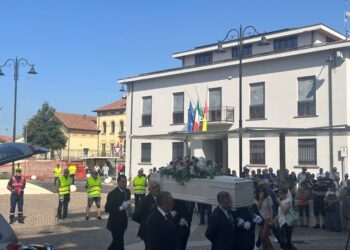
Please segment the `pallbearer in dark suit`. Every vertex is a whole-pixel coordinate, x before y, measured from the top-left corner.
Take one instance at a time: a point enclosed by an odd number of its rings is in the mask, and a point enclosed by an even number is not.
[[[176,229],[176,225],[174,219],[170,213],[174,204],[173,198],[169,192],[161,191],[157,197],[156,203],[157,207],[151,212],[146,221],[147,237],[147,250],[175,250],[177,244]]]
[[[125,175],[119,175],[117,179],[117,183],[118,185],[115,189],[108,193],[107,200],[105,207],[105,211],[110,214],[109,215],[107,226],[107,229],[111,232],[113,239],[111,244],[107,250],[124,250],[124,233],[127,227],[128,221],[127,209],[131,206],[130,199],[130,190],[126,188],[127,180]]]
[[[190,235],[190,230],[192,219],[195,204],[194,202],[179,200],[175,200],[173,210],[176,211],[176,216],[175,218],[177,230],[177,235],[178,239],[177,250],[185,250],[187,245],[188,239]]]
[[[255,224],[261,225],[263,224],[263,220],[255,204],[248,207],[243,207],[239,208],[234,212],[236,225],[236,233],[238,241],[237,242],[237,249],[242,250],[253,250],[255,246]]]
[[[217,195],[217,199],[219,206],[215,208],[209,220],[208,226],[204,235],[211,241],[212,245],[211,250],[240,250],[236,246],[236,237],[235,220],[233,214],[230,209],[232,205],[232,201],[229,193],[225,191],[220,191]]]
[[[132,218],[135,222],[139,223],[140,225],[137,236],[141,238],[144,242],[147,250],[146,241],[146,235],[147,231],[146,226],[146,220],[148,216],[156,206],[156,196],[159,194],[160,190],[160,186],[158,182],[154,180],[150,180],[152,181],[149,181],[148,186],[149,194],[143,198],[140,202],[133,215]]]

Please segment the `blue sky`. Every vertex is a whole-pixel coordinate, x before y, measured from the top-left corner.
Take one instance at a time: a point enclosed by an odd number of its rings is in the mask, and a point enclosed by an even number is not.
[[[219,1],[199,0],[174,1],[158,0],[139,1],[131,0],[126,1],[110,0],[62,0],[58,1],[38,0],[2,0],[0,12],[1,22],[0,57],[0,66],[9,58],[24,57],[31,63],[35,64],[38,75],[32,76],[26,73],[30,68],[20,67],[18,86],[17,121],[17,134],[22,133],[22,125],[35,114],[45,100],[59,112],[83,114],[94,114],[92,110],[120,99],[118,79],[128,76],[180,66],[180,62],[170,55],[175,52],[191,49],[197,46],[213,43],[223,38],[229,29],[252,24],[260,32],[304,26],[319,23],[323,23],[344,34],[344,14],[346,3],[342,0],[297,0],[289,1],[271,0],[263,1],[259,0],[243,1],[223,0]],[[13,67],[6,67],[2,69],[6,75],[0,78],[0,135],[12,135],[14,92]]]

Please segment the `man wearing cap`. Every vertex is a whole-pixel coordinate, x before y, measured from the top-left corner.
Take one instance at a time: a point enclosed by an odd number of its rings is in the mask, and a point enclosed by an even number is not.
[[[56,186],[56,184],[62,173],[62,168],[61,170],[60,164],[57,164],[53,171],[54,175],[54,186]]]
[[[72,184],[72,179],[69,175],[69,171],[68,169],[64,169],[63,174],[59,179],[57,183],[57,189],[59,196],[59,203],[57,211],[57,218],[60,219],[64,219],[67,217],[68,211],[68,206],[70,199],[70,187]],[[62,207],[63,209],[63,214],[62,211]]]
[[[101,191],[102,181],[100,176],[98,176],[98,172],[94,169],[92,172],[92,176],[88,178],[87,179],[85,187],[87,191],[88,197],[87,205],[86,210],[86,215],[85,219],[87,220],[89,219],[89,215],[90,209],[93,203],[95,202],[97,209],[97,219],[102,220],[100,211]]]
[[[10,210],[10,224],[14,223],[15,221],[15,211],[16,205],[17,203],[18,213],[18,222],[23,224],[24,223],[23,212],[23,202],[24,202],[23,198],[24,194],[24,190],[26,183],[26,182],[23,176],[22,178],[20,167],[15,170],[15,176],[12,176],[8,183],[7,188],[11,193],[10,200],[11,207]]]

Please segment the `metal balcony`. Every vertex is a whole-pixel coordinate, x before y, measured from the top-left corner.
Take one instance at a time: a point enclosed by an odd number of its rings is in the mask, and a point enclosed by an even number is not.
[[[208,123],[226,123],[230,124],[234,123],[234,109],[233,107],[225,106],[221,106],[217,107],[209,107],[208,114]]]

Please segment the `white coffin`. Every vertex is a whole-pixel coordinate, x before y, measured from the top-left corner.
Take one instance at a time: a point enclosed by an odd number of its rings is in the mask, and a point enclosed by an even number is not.
[[[233,210],[242,207],[253,205],[253,181],[241,178],[226,176],[217,176],[212,179],[193,179],[183,185],[176,182],[172,177],[162,176],[159,174],[152,173],[150,179],[159,181],[162,191],[169,191],[175,199],[191,201],[215,205],[217,205],[217,194],[221,191],[227,191],[231,196],[233,203]]]

